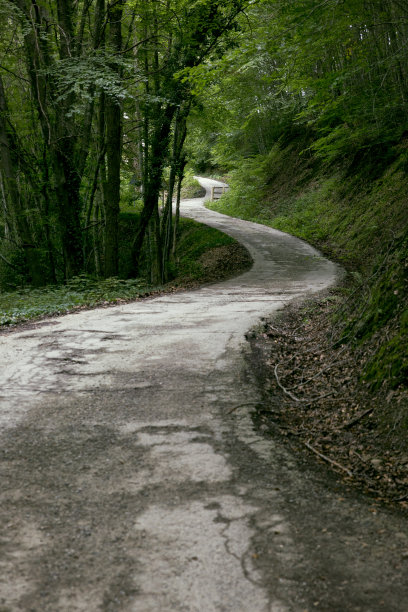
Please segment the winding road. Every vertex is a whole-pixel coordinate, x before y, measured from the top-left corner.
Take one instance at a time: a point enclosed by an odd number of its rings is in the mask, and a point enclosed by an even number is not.
[[[264,439],[253,430],[250,412],[260,393],[245,361],[245,333],[265,316],[284,307],[286,303],[334,284],[342,271],[304,242],[270,228],[220,215],[204,208],[202,199],[183,201],[182,214],[227,232],[246,246],[255,260],[252,269],[239,277],[188,292],[163,295],[153,299],[49,319],[0,337],[0,475],[0,610],[42,612],[297,612],[319,610],[329,612],[408,611],[408,531],[403,518],[347,491],[323,469],[318,472],[275,441]],[[208,191],[214,181],[199,179]]]

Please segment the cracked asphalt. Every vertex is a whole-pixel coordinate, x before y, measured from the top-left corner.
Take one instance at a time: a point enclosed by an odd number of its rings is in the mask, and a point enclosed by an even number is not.
[[[249,364],[245,333],[265,316],[284,307],[287,302],[333,285],[342,272],[305,243],[275,230],[207,211],[199,199],[183,202],[183,214],[230,233],[247,247],[255,262],[251,270],[240,277],[192,291],[46,320],[0,337],[0,500],[0,611],[63,612],[123,611],[136,612],[203,612],[408,611],[408,532],[405,518],[349,491],[322,467],[307,462],[276,441],[264,438],[254,430],[250,408],[262,400]],[[208,190],[212,181],[202,180]]]

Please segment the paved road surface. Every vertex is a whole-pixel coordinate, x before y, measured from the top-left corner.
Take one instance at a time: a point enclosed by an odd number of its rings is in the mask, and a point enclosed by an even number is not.
[[[245,366],[245,332],[265,315],[282,308],[289,301],[334,283],[340,271],[305,243],[274,230],[206,211],[198,199],[184,202],[183,214],[226,231],[246,245],[254,259],[253,269],[237,278],[197,290],[109,308],[83,312],[44,322],[0,337],[1,504],[0,509],[0,611],[73,612],[114,611],[145,612],[179,612],[400,611],[408,610],[408,541],[406,524],[397,514],[377,509],[364,500],[345,492],[335,479],[308,468],[278,444],[256,435],[249,414],[258,397],[257,386]]]

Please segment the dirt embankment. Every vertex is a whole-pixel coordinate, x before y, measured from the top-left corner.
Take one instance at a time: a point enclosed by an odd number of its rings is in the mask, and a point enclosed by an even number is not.
[[[219,246],[208,250],[199,258],[198,263],[201,269],[199,278],[195,278],[188,276],[182,276],[177,278],[164,287],[163,292],[196,288],[202,285],[210,283],[219,282],[238,275],[246,271],[251,268],[253,261],[247,249],[238,242],[227,245]]]
[[[406,426],[406,416],[408,409],[408,390],[401,387],[393,390],[382,388],[374,392],[361,377],[362,366],[370,356],[356,344],[336,345],[332,319],[333,303],[336,299],[335,290],[324,297],[299,306],[293,305],[277,318],[266,320],[260,330],[249,336],[252,348],[252,365],[256,370],[264,391],[264,403],[258,407],[254,417],[259,428],[266,434],[285,438],[300,451],[309,454],[343,476],[347,481],[380,501],[390,503],[408,509],[408,445]]]

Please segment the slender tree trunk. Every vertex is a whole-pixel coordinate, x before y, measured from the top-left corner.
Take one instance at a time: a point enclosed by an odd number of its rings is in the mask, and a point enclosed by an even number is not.
[[[122,109],[119,101],[111,96],[106,98],[106,141],[107,163],[106,203],[105,218],[105,277],[118,275],[118,248],[120,189],[120,175],[122,132]],[[123,0],[120,0],[109,8],[108,15],[110,30],[110,41],[114,50],[119,53],[122,48],[122,22]]]
[[[105,277],[116,276],[118,272],[118,245],[120,188],[121,136],[122,126],[120,105],[109,99],[106,108],[107,129],[106,132],[107,170],[106,191],[105,214]]]
[[[168,280],[169,267],[172,250],[173,230],[172,231],[173,219],[173,197],[176,180],[179,173],[179,168],[182,157],[182,152],[187,132],[186,121],[190,106],[188,103],[185,109],[177,111],[174,124],[173,147],[170,168],[169,186],[166,205],[164,211],[162,225],[162,267],[163,281]]]
[[[103,233],[101,229],[101,217],[102,217],[100,208],[101,208],[99,200],[97,201],[93,211],[93,229],[92,227],[93,242],[94,260],[95,272],[97,276],[101,276],[102,269],[101,254],[103,247]]]
[[[184,170],[187,163],[186,155],[183,155],[180,161],[178,177],[177,178],[178,181],[177,186],[176,209],[174,221],[173,234],[172,254],[174,256],[177,246],[177,232],[179,224],[180,214],[181,189],[184,176]]]
[[[14,227],[16,241],[24,251],[27,268],[29,272],[31,282],[36,286],[43,285],[46,280],[41,264],[40,254],[35,244],[27,218],[26,212],[22,205],[15,172],[12,153],[17,151],[17,143],[14,138],[7,128],[6,118],[8,111],[7,103],[2,79],[0,74],[0,168],[2,172],[5,203],[4,206],[5,211],[9,212],[8,227]]]
[[[147,226],[152,216],[158,208],[158,204],[161,187],[163,168],[167,155],[167,151],[170,135],[170,129],[176,106],[168,104],[160,113],[155,122],[151,122],[154,126],[152,131],[151,140],[151,150],[147,163],[145,155],[145,170],[146,182],[144,186],[144,204],[140,220],[138,231],[133,244],[132,251],[132,256],[134,268],[137,273],[138,267],[139,259]],[[160,277],[163,273],[160,269]]]

